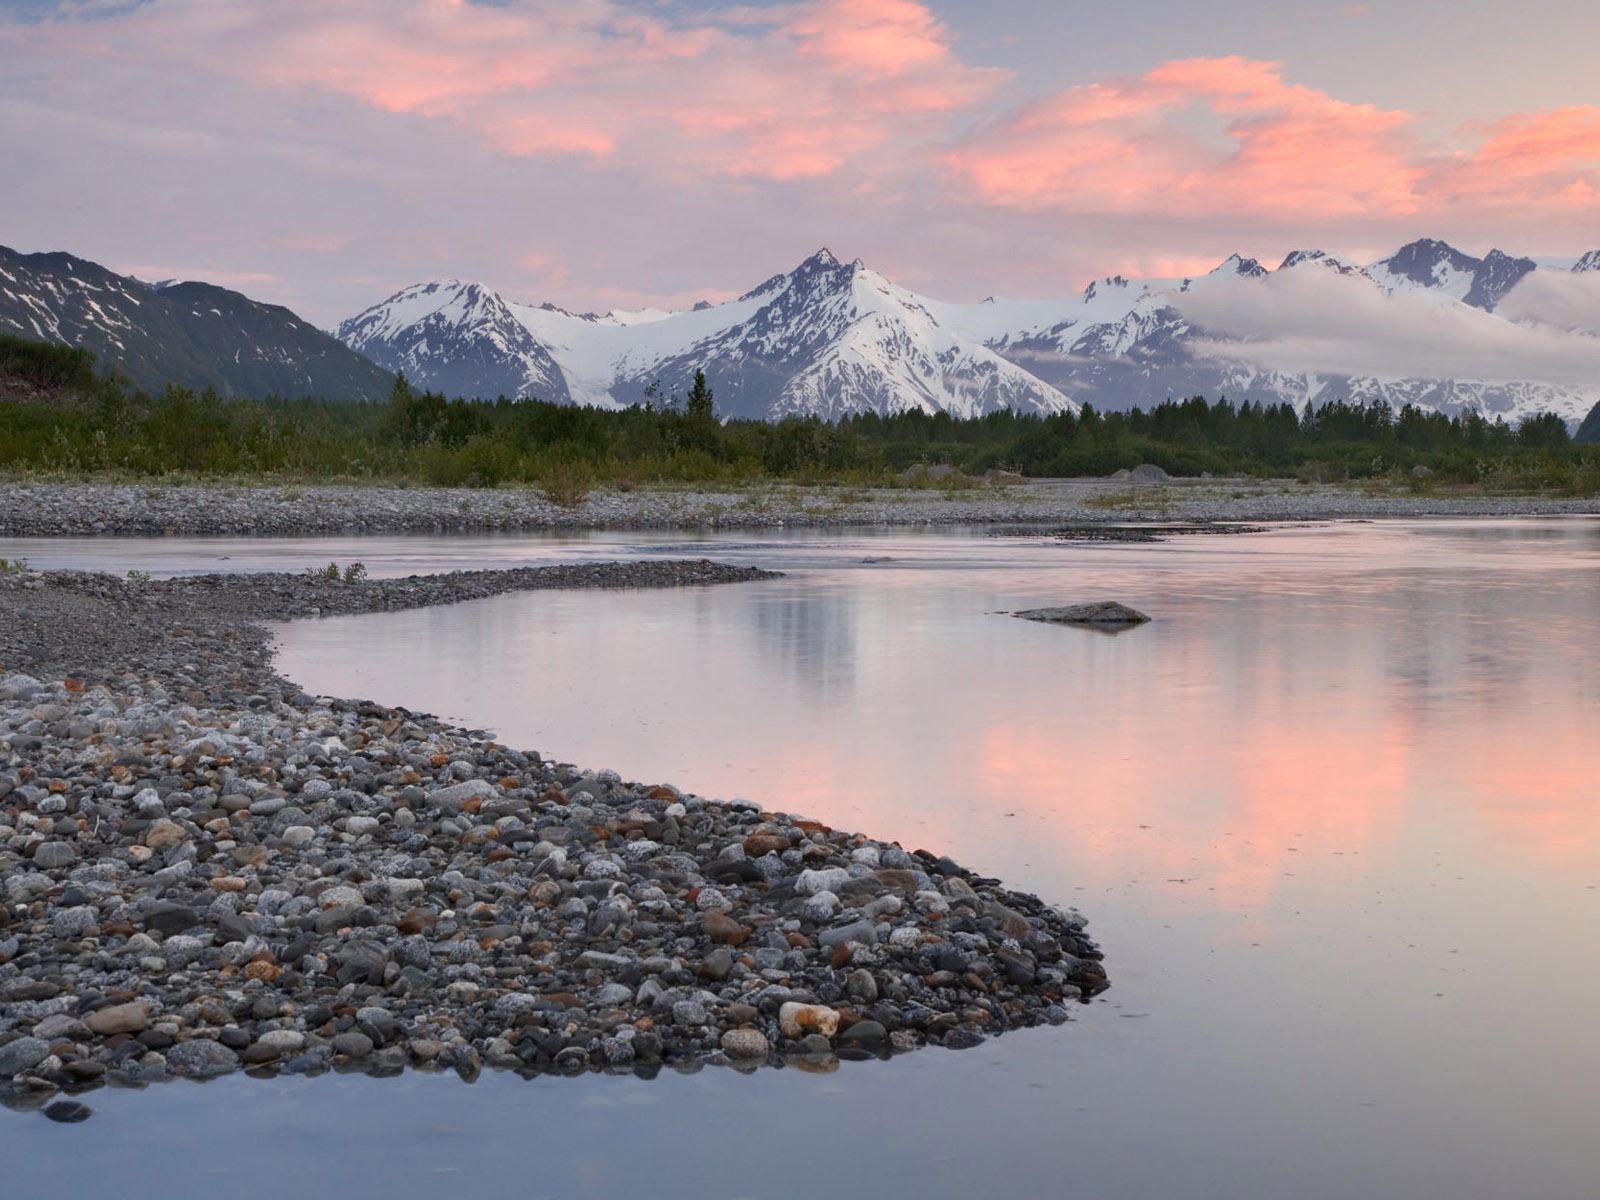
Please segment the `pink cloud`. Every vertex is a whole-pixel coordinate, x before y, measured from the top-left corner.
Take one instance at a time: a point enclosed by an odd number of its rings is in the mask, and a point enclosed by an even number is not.
[[[224,70],[269,91],[333,93],[385,113],[446,123],[512,156],[580,156],[628,166],[663,164],[681,172],[783,180],[832,174],[874,149],[943,135],[939,116],[977,103],[1007,77],[1005,72],[964,65],[951,50],[948,33],[925,6],[912,0],[818,0],[677,19],[607,0],[490,6],[455,0],[267,0],[247,6],[218,6],[207,0],[157,0],[118,20],[118,37],[107,52],[183,70]],[[58,22],[33,35],[82,54],[97,35],[92,26]]]
[[[1475,149],[1452,155],[1425,143],[1414,114],[1350,102],[1284,80],[1280,64],[1231,57],[1172,61],[1138,76],[1068,89],[1040,100],[959,142],[943,158],[968,197],[984,204],[1035,212],[1142,214],[1161,217],[1252,216],[1287,222],[1454,216],[1463,202],[1495,211],[1527,206],[1570,209],[1593,202],[1600,179],[1600,108],[1584,107],[1506,117],[1483,132]]]
[[[1512,115],[1490,126],[1480,147],[1473,153],[1443,162],[1434,175],[1438,193],[1462,201],[1503,205],[1517,203],[1538,206],[1561,206],[1590,208],[1600,196],[1600,106],[1576,106],[1536,113]]]

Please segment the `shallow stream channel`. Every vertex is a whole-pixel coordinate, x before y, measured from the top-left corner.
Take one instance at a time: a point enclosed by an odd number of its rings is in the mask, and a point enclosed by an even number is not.
[[[937,1048],[816,1070],[724,1068],[526,1080],[510,1073],[248,1078],[91,1092],[92,1119],[73,1126],[0,1110],[4,1194],[17,1196],[666,1197],[1082,1196],[1233,1199],[1579,1197],[1598,1195],[1600,991],[1600,518],[1304,523],[1236,537],[1174,536],[1155,543],[1063,540],[1044,530],[436,537],[293,540],[0,540],[0,559],[152,575],[363,565],[374,576],[583,560],[700,557],[785,571],[783,579],[705,589],[510,594],[448,607],[296,622],[277,628],[278,668],[310,691],[431,711],[555,759],[718,798],[737,797],[939,854],[1088,916],[1113,986],[1061,1026],[1016,1031],[961,1052]],[[1153,620],[1117,635],[1013,619],[1012,611],[1107,598],[1133,605]]]

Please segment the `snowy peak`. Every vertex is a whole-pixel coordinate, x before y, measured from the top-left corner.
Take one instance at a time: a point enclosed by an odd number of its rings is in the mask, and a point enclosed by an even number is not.
[[[1493,310],[1502,298],[1523,278],[1537,268],[1535,262],[1528,258],[1513,258],[1493,248],[1482,262],[1477,272],[1472,287],[1464,299],[1467,304],[1489,311]]]
[[[1116,275],[1093,281],[1088,284],[1082,294],[1085,305],[1091,303],[1101,296],[1103,292],[1116,291],[1126,291],[1131,285],[1129,280],[1120,275]]]
[[[1313,250],[1294,250],[1286,256],[1277,269],[1283,271],[1309,265],[1321,267],[1343,276],[1370,277],[1364,268],[1356,266],[1323,251]]]
[[[1482,262],[1439,240],[1424,238],[1409,243],[1392,255],[1374,264],[1371,269],[1375,276],[1386,282],[1392,281],[1391,286],[1406,283],[1425,288],[1449,288],[1464,277],[1467,281],[1461,288],[1462,296]]]
[[[1418,405],[1451,413],[1468,408],[1513,419],[1549,409],[1575,421],[1600,397],[1600,387],[1459,376],[1458,356],[1428,358],[1381,343],[1345,351],[1334,334],[1353,304],[1364,321],[1375,304],[1394,304],[1393,342],[1432,305],[1485,331],[1509,316],[1493,310],[1534,269],[1534,262],[1495,250],[1478,259],[1436,239],[1421,239],[1367,268],[1319,249],[1295,249],[1274,271],[1239,253],[1196,280],[1149,280],[1110,275],[1057,299],[988,298],[978,303],[949,304],[911,293],[857,260],[847,262],[824,248],[737,299],[678,312],[571,314],[556,307],[506,302],[485,289],[451,280],[407,290],[340,329],[386,365],[380,332],[420,383],[460,395],[533,394],[604,406],[638,404],[647,392],[683,395],[702,369],[715,392],[718,415],[772,419],[914,409],[971,416],[1004,408],[1027,412],[1061,411],[1086,401],[1109,411],[1193,394],[1301,405],[1336,399]],[[483,374],[513,358],[522,377],[549,381],[538,385],[483,384]],[[1584,256],[1573,270],[1600,271],[1599,250]]]
[[[1389,292],[1423,290],[1490,311],[1513,286],[1537,266],[1532,259],[1511,257],[1496,249],[1481,259],[1466,254],[1439,240],[1420,239],[1403,247],[1393,255],[1373,265],[1369,273]]]
[[[1003,408],[1041,412],[1071,410],[1067,397],[957,329],[945,326],[924,301],[856,260],[846,265],[825,249],[727,307],[727,323],[679,351],[651,362],[633,382],[651,375],[673,390],[685,388],[696,370],[704,370],[722,411],[732,415],[776,417],[800,415],[834,418],[855,412],[889,412],[910,409],[973,416]]]
[[[1239,276],[1249,278],[1265,278],[1269,272],[1256,259],[1244,257],[1236,253],[1231,255],[1209,273],[1209,277],[1226,277]]]
[[[1585,273],[1595,271],[1600,271],[1600,249],[1596,249],[1584,254],[1571,268],[1572,273]]]
[[[510,304],[479,286],[449,280],[406,289],[341,326],[339,335],[378,361],[429,387],[463,395],[530,395],[609,407],[637,403],[647,394],[684,394],[698,371],[706,372],[720,415],[774,419],[790,415],[838,416],[912,408],[970,416],[1005,408],[1052,413],[1075,407],[1065,395],[958,329],[944,326],[926,303],[856,260],[847,264],[824,248],[734,301],[682,311],[575,315],[551,305]]]
[[[421,387],[478,398],[535,396],[564,403],[570,398],[563,375],[548,351],[533,337],[496,293],[482,285],[451,279],[410,286],[338,326],[337,337],[387,370],[402,372]]]

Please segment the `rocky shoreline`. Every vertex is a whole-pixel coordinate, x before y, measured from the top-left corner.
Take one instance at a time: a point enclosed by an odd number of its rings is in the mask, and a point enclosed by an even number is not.
[[[1161,485],[1109,479],[1030,480],[1022,485],[934,490],[758,485],[731,493],[682,489],[596,490],[569,506],[557,505],[533,488],[459,489],[309,485],[305,486],[46,484],[0,482],[0,537],[123,536],[306,536],[364,534],[525,532],[543,530],[1053,524],[1087,525],[1139,521],[1225,522],[1394,517],[1600,514],[1600,498],[1569,498],[1371,494],[1349,487],[1252,480],[1171,480]]]
[[[159,582],[74,572],[0,572],[0,1102],[73,1121],[89,1111],[58,1094],[244,1071],[260,1074],[504,1069],[533,1074],[784,1064],[827,1070],[841,1057],[882,1055],[930,1044],[962,1049],[1009,1028],[1067,1021],[1069,1005],[1103,990],[1107,979],[1080,915],[1009,890],[943,857],[739,802],[724,803],[553,762],[401,708],[308,695],[273,672],[262,620],[410,607],[531,588],[696,586],[758,580],[769,573],[699,561],[540,568],[390,580],[301,575],[208,576]]]

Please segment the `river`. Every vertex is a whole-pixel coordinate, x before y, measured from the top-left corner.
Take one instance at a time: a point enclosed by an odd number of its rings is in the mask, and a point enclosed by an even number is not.
[[[935,1049],[812,1075],[795,1069],[524,1081],[512,1075],[247,1080],[92,1093],[95,1118],[81,1127],[26,1120],[27,1153],[7,1153],[7,1181],[30,1195],[168,1196],[198,1173],[232,1196],[386,1195],[734,1197],[1071,1194],[1178,1198],[1581,1197],[1600,1191],[1596,943],[1600,915],[1600,519],[1311,523],[1244,536],[1187,536],[1156,544],[1067,544],[1035,532],[997,539],[975,531],[218,541],[0,541],[0,557],[119,570],[293,569],[359,559],[375,574],[597,558],[692,555],[777,568],[783,580],[693,591],[516,594],[448,608],[294,623],[278,630],[280,669],[314,692],[371,697],[449,716],[551,757],[719,797],[739,797],[937,852],[1090,916],[1113,986],[1063,1027],[1017,1032],[962,1053]],[[1104,597],[1130,602],[1155,620],[1117,636],[1015,620],[1011,610]],[[20,1145],[23,1117],[0,1115],[0,1147]]]

